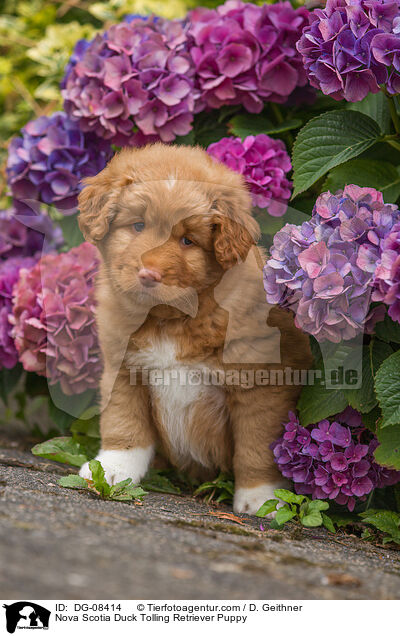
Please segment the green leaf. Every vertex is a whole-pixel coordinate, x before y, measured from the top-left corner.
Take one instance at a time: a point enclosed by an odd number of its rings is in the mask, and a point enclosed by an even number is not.
[[[388,357],[382,364],[376,374],[375,381],[375,388],[379,404],[382,410],[382,417],[381,428],[397,424],[400,424],[400,350]]]
[[[359,155],[372,146],[379,140],[381,133],[378,124],[369,117],[363,114],[348,110],[328,111],[310,120],[300,131],[296,139],[293,149],[294,183],[294,190],[293,197],[306,190],[331,169]]]
[[[229,131],[232,135],[236,135],[242,139],[250,135],[266,134],[270,135],[277,134],[287,131],[299,128],[302,124],[301,119],[291,119],[280,124],[276,125],[266,118],[256,114],[239,114],[232,118],[228,124]]]
[[[317,510],[314,510],[309,513],[305,515],[301,518],[301,523],[306,527],[314,527],[321,526],[323,523],[322,517],[321,513]]]
[[[386,510],[369,510],[359,514],[359,516],[363,519],[364,523],[367,523],[373,526],[379,530],[386,533],[395,539],[400,540],[400,515],[394,511]]]
[[[329,503],[326,501],[316,499],[309,502],[307,508],[307,513],[310,512],[328,510],[329,508]]]
[[[349,184],[356,184],[362,187],[370,187],[378,189],[383,193],[384,201],[388,203],[396,201],[400,194],[400,175],[397,168],[392,164],[388,162],[362,158],[354,159],[332,169],[324,183],[321,190],[335,192]]]
[[[18,364],[11,369],[2,368],[0,371],[0,397],[7,406],[8,404],[8,399],[11,393],[17,385],[21,377],[23,370],[22,364]]]
[[[400,326],[399,322],[392,320],[387,313],[383,321],[379,322],[375,325],[375,333],[377,337],[386,342],[393,342],[400,345]]]
[[[279,503],[277,499],[272,499],[268,500],[260,507],[255,516],[260,517],[264,517],[272,512],[276,510],[276,507],[278,503]]]
[[[115,494],[110,492],[109,497],[111,499],[119,501],[131,501],[135,499],[140,499],[148,493],[141,486],[133,485],[128,485],[123,488],[115,493]]]
[[[288,506],[283,506],[277,510],[276,517],[275,515],[275,520],[277,524],[282,525],[296,516],[296,512],[292,511]]]
[[[374,452],[374,456],[378,464],[391,468],[400,469],[400,425],[378,429],[376,434],[379,442],[379,445]]]
[[[323,512],[321,512],[321,515],[324,527],[328,529],[331,533],[336,533],[336,531],[333,523],[330,517]]]
[[[82,450],[81,446],[70,437],[57,437],[36,445],[31,450],[34,455],[79,467],[88,460]]]
[[[299,413],[300,421],[303,426],[307,426],[340,412],[348,406],[348,400],[343,390],[339,389],[328,389],[318,381],[316,384],[305,386],[302,390],[297,406]]]
[[[390,345],[377,339],[371,341],[369,345],[363,347],[362,368],[362,380],[361,387],[357,389],[348,389],[345,393],[351,406],[362,413],[369,413],[378,403],[377,397],[375,392],[374,379],[377,372],[382,363],[394,352]]]
[[[91,460],[89,463],[89,468],[91,472],[94,486],[101,496],[108,497],[110,493],[111,489],[110,485],[106,482],[104,470],[99,460]]]
[[[329,514],[332,521],[338,528],[342,528],[347,526],[351,526],[359,523],[359,519],[357,515],[353,513],[347,512],[343,512],[339,514],[337,513]]]
[[[159,471],[155,469],[151,469],[144,480],[141,482],[143,487],[148,490],[156,492],[169,493],[176,494],[180,494],[180,488],[176,486],[164,475]],[[233,495],[233,483],[232,482],[224,484],[223,488],[229,488],[230,485],[232,485],[232,492],[226,493],[228,498]],[[205,491],[208,488],[204,488]]]
[[[375,94],[369,93],[362,101],[353,103],[347,103],[347,109],[360,112],[368,116],[378,124],[383,134],[384,133],[389,133],[391,120],[390,111],[387,97],[381,92]]]
[[[274,489],[274,495],[283,501],[291,504],[295,504],[300,505],[304,501],[305,497],[304,495],[299,495],[285,489]]]
[[[58,484],[63,487],[70,488],[88,488],[88,482],[82,477],[78,475],[74,474],[70,474],[70,475],[63,477],[59,479]]]
[[[80,230],[78,223],[78,213],[70,216],[65,216],[58,222],[62,230],[66,247],[69,249],[80,245],[85,240]]]
[[[74,421],[75,418],[66,412],[60,409],[56,406],[51,398],[49,398],[49,415],[52,421],[57,429],[60,433],[67,433],[70,429],[71,425]]]
[[[382,413],[380,408],[377,406],[368,413],[362,413],[362,422],[365,427],[375,434],[377,430],[378,424],[378,420],[380,420]]]

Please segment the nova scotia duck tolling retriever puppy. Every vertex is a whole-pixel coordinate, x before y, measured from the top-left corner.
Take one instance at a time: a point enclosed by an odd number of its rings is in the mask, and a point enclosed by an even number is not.
[[[97,320],[104,367],[101,383],[101,449],[97,457],[104,467],[107,480],[111,485],[129,477],[138,484],[148,470],[156,451],[165,456],[173,466],[202,481],[216,476],[220,471],[233,472],[235,480],[234,511],[253,515],[283,482],[269,446],[279,436],[283,422],[295,406],[301,386],[285,381],[287,369],[307,370],[312,362],[307,337],[295,328],[291,312],[266,304],[262,272],[266,254],[257,245],[260,229],[251,212],[251,198],[240,175],[212,159],[199,147],[160,145],[122,149],[97,176],[87,178],[79,199],[79,225],[86,239],[98,247],[102,262],[97,284]],[[90,470],[86,463],[79,474],[90,479]]]

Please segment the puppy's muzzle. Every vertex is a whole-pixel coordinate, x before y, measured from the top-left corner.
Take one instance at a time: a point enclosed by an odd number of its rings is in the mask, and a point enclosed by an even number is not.
[[[160,273],[155,270],[144,268],[142,268],[138,273],[139,280],[143,286],[148,287],[153,287],[160,283],[162,278]]]

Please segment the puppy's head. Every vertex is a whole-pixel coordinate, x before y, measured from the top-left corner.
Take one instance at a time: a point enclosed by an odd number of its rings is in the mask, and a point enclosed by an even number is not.
[[[85,180],[85,187],[79,197],[80,216],[79,223],[86,240],[96,244],[102,253],[109,280],[118,293],[150,301],[153,305],[172,304],[191,313],[189,305],[194,296],[216,284],[226,270],[245,260],[250,249],[257,241],[259,230],[258,225],[251,215],[251,201],[241,177],[221,164],[217,164],[202,149],[156,144],[142,149],[126,149],[116,155],[102,172]]]

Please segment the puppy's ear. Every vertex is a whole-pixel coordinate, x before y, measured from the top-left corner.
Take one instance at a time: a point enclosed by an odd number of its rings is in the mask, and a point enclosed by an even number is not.
[[[218,189],[214,201],[213,208],[216,212],[212,218],[214,229],[214,249],[217,261],[221,264],[224,269],[228,269],[240,261],[245,261],[251,247],[257,243],[260,235],[260,229],[258,223],[251,215],[251,199],[245,185],[238,187],[223,187]]]
[[[214,248],[216,259],[225,270],[230,268],[237,263],[245,261],[252,246],[256,244],[259,233],[259,228],[257,222],[250,216],[244,220],[234,220],[223,215],[219,214],[213,216]]]
[[[113,215],[111,205],[117,184],[110,177],[108,165],[105,169],[95,176],[84,179],[84,189],[79,193],[78,202],[80,212],[78,222],[85,239],[93,244],[97,244],[107,233]]]

